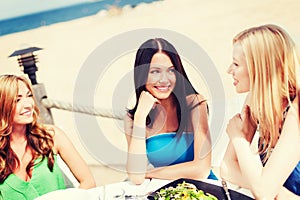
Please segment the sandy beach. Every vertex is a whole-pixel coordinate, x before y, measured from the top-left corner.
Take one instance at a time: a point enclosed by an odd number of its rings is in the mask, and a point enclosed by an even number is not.
[[[215,0],[210,1],[192,0],[165,0],[146,4],[142,3],[133,8],[127,6],[121,9],[112,9],[108,11],[102,11],[95,15],[74,20],[55,24],[27,31],[11,34],[0,37],[0,74],[21,74],[16,57],[8,58],[14,51],[27,46],[36,46],[44,49],[35,53],[39,60],[38,64],[37,81],[45,85],[48,98],[73,103],[74,93],[78,94],[76,85],[83,66],[97,48],[118,35],[131,31],[147,28],[151,33],[151,29],[162,29],[182,35],[200,46],[207,54],[215,66],[221,81],[226,100],[225,113],[220,113],[212,108],[214,115],[225,115],[219,122],[222,130],[215,134],[213,150],[213,166],[218,167],[226,147],[227,137],[224,131],[229,117],[238,112],[242,105],[243,95],[236,95],[231,77],[225,72],[231,61],[232,51],[232,39],[237,33],[246,28],[269,23],[276,24],[286,29],[298,45],[300,45],[300,28],[299,24],[300,14],[300,2],[296,0],[254,0],[250,1],[238,0],[229,0],[225,1]],[[93,171],[99,185],[124,180],[127,175],[118,166],[123,166],[127,157],[113,159],[106,162],[101,162],[94,153],[95,149],[91,150],[81,140],[83,134],[92,135],[87,127],[87,133],[80,132],[74,114],[68,111],[51,109],[55,124],[66,132]],[[117,55],[95,87],[93,106],[111,109],[114,105],[113,97],[117,85],[127,72],[133,69],[134,55],[134,49],[129,49],[125,54]],[[127,148],[122,128],[122,124],[119,120],[105,119],[96,117],[98,124],[108,141],[119,150],[125,152]],[[205,79],[205,74],[193,75],[193,67],[187,67],[187,71],[193,76],[192,80],[199,92],[204,94],[210,100],[212,92],[210,86]],[[99,141],[98,153],[114,155],[111,151],[107,153]],[[123,46],[119,45],[111,46],[111,52],[115,52]],[[106,59],[107,54],[103,54],[98,57],[100,64]],[[185,63],[192,66],[188,58],[184,58]],[[174,41],[176,47],[182,41]],[[128,88],[134,87],[128,84]]]

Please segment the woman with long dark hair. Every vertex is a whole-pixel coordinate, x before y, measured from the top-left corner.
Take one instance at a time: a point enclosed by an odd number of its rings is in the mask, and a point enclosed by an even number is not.
[[[130,180],[137,184],[141,184],[145,178],[156,178],[165,179],[188,178],[197,179],[216,178],[211,170],[211,142],[208,121],[208,107],[205,99],[202,95],[198,94],[190,82],[184,69],[179,55],[173,45],[164,39],[160,38],[156,38],[148,40],[141,45],[136,54],[136,58],[134,66],[134,77],[136,100],[135,106],[131,109],[129,109],[125,118],[125,129],[128,145],[128,153],[127,168]],[[155,168],[148,168],[149,163]]]

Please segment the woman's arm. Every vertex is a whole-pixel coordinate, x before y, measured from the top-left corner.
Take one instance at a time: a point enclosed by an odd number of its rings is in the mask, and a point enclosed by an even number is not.
[[[237,115],[231,120],[232,126],[227,131],[232,140],[242,173],[249,185],[251,190],[256,197],[260,199],[264,198],[271,199],[275,197],[282,186],[299,161],[300,159],[300,132],[298,110],[298,105],[294,104],[292,105],[288,113],[279,139],[265,167],[263,167],[261,161],[256,156],[251,153],[249,142],[243,137],[240,136],[246,133],[244,128],[243,130],[243,123],[247,120],[248,114],[245,114],[246,118],[244,119]],[[250,112],[247,109],[243,112]]]
[[[209,174],[211,166],[211,141],[208,123],[207,105],[206,102],[199,104],[204,98],[200,95],[190,95],[187,99],[187,103],[193,107],[195,107],[191,111],[191,125],[194,132],[194,160],[189,162],[182,163],[164,167],[156,168],[152,170],[147,173],[147,177],[151,178],[170,179],[184,178],[199,179],[206,179]]]
[[[145,124],[143,128],[143,122],[140,124],[135,124],[131,118],[127,115],[126,115],[124,120],[125,132],[128,146],[127,163],[127,168],[128,176],[131,181],[136,184],[141,184],[144,182],[147,169],[147,164],[148,162],[146,154],[146,144],[145,139],[146,135],[146,131]]]
[[[300,196],[297,195],[293,193],[284,187],[281,187],[281,189],[277,195],[275,199],[276,200],[300,200]]]
[[[148,161],[146,153],[146,118],[150,111],[159,101],[150,94],[149,92],[143,91],[139,98],[139,103],[136,111],[134,115],[134,120],[132,120],[130,116],[126,114],[124,121],[125,132],[128,146],[127,163],[127,169],[129,178],[133,183],[137,184],[141,184],[144,182],[146,174]]]
[[[57,152],[65,163],[66,163],[70,170],[78,181],[79,183],[79,188],[87,189],[92,188],[96,186],[95,181],[91,172],[87,165],[75,148],[72,143],[63,131],[57,127],[53,126],[50,126],[54,129],[54,137],[53,135],[54,143],[54,147]]]
[[[222,179],[227,180],[232,183],[239,186],[245,188],[249,188],[250,186],[249,185],[243,176],[241,172],[236,153],[231,140],[230,139],[225,153],[220,167],[220,174],[222,178]],[[257,127],[258,126],[253,123],[251,129],[250,127],[247,136],[245,137],[249,143],[253,143],[253,138],[255,134]],[[248,105],[250,104],[250,94],[247,94],[243,105],[243,109]]]
[[[220,167],[220,172],[221,178],[234,184],[244,188],[249,188],[249,186],[245,180],[242,173],[241,172],[237,158],[234,148],[230,140]]]

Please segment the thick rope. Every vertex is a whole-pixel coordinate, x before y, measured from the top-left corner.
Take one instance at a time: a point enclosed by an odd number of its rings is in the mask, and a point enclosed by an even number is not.
[[[116,119],[121,120],[125,119],[124,118],[124,113],[126,112],[113,112],[112,110],[108,109],[103,109],[91,107],[77,105],[73,105],[70,103],[43,98],[41,102],[43,106],[44,106],[49,109],[52,108],[53,108],[70,111],[82,113],[92,115],[103,117]]]

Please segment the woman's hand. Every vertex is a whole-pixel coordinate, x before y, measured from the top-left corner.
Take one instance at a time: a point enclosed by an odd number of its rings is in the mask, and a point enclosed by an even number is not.
[[[154,105],[161,102],[147,91],[143,91],[140,96],[139,98],[139,102],[135,115],[134,119],[139,121],[140,121],[141,119],[143,124],[140,125],[144,125],[144,123],[146,119],[147,116],[151,110],[152,109],[156,106]]]
[[[243,109],[242,114],[237,114],[231,119],[230,120],[227,126],[226,131],[230,139],[236,138],[238,137],[242,137],[246,139],[250,142],[252,139],[256,130],[257,125],[256,124],[252,118],[251,115],[250,108],[247,104]]]

